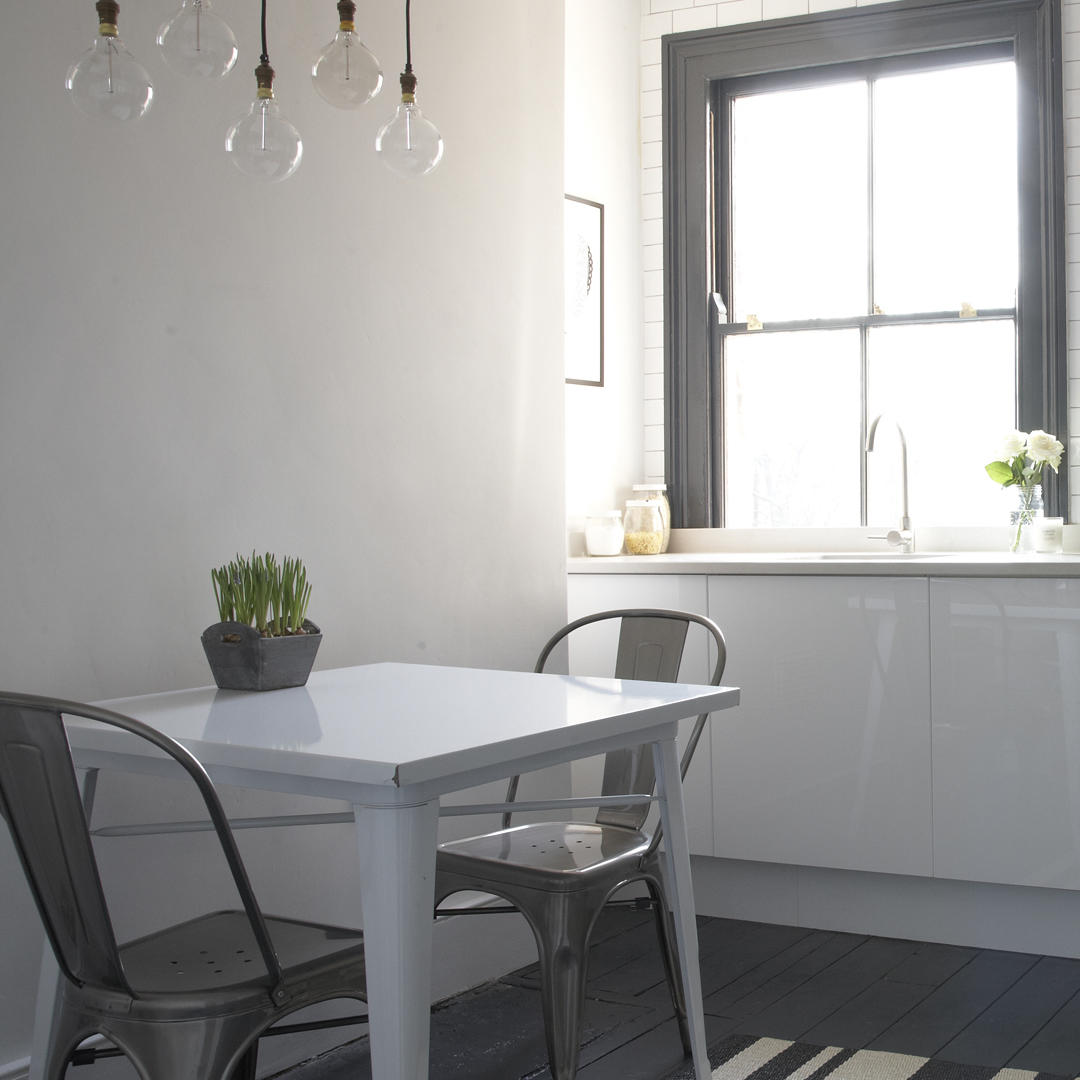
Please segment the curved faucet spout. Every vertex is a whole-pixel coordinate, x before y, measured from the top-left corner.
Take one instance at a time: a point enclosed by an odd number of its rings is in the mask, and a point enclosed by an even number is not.
[[[911,528],[909,513],[908,490],[908,470],[907,445],[904,433],[898,422],[884,414],[880,414],[874,418],[869,427],[864,450],[868,453],[873,451],[876,433],[879,422],[884,418],[890,419],[899,434],[901,453],[902,513],[900,527],[901,532],[910,532]]]

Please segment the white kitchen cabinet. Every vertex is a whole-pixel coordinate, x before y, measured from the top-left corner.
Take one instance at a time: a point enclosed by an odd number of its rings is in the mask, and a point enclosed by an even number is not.
[[[714,854],[725,858],[925,876],[931,875],[929,644],[929,587],[927,578],[847,576],[716,576],[708,578],[708,613],[726,632],[729,653],[724,682],[741,688],[741,705],[712,730]]]
[[[1080,889],[1080,580],[1058,578],[934,579],[931,587],[934,837],[934,876],[985,882]]]
[[[706,578],[696,575],[649,575],[573,574],[568,577],[568,619],[572,620],[596,612],[617,608],[648,607],[706,613],[707,599]],[[713,812],[709,728],[699,744],[684,783],[691,853],[709,855],[713,853]],[[571,637],[569,673],[599,675],[611,673],[614,669],[617,640],[617,626],[601,624],[583,629]],[[711,642],[702,627],[690,627],[679,678],[684,682],[707,683],[716,659],[708,647]],[[599,793],[599,764],[595,762],[574,763],[573,782],[575,794]],[[708,728],[728,723],[736,709],[715,715]],[[725,675],[724,682],[731,685],[732,681]]]

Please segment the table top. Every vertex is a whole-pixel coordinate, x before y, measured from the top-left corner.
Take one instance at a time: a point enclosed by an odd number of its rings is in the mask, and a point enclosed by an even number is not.
[[[733,688],[394,663],[314,671],[305,687],[260,693],[201,688],[110,700],[101,705],[143,721],[181,741],[212,771],[221,768],[281,774],[335,784],[404,787],[433,784],[447,790],[499,773],[500,766],[554,754],[553,760],[580,756],[594,742],[602,750],[620,741],[626,745],[672,735],[678,719],[738,704],[739,691]],[[82,749],[106,749],[107,743],[79,735]]]

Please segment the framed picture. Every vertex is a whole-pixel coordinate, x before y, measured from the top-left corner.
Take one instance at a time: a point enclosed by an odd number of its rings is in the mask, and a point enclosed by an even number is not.
[[[601,203],[566,194],[564,211],[565,305],[565,375],[567,383],[596,386],[604,385],[604,209]]]

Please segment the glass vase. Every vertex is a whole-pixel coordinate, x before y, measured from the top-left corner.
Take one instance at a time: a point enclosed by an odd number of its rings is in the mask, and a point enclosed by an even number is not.
[[[1035,550],[1032,524],[1035,519],[1043,517],[1043,501],[1041,484],[1017,485],[1017,507],[1012,510],[1010,520],[1010,550],[1014,553],[1029,553]]]

